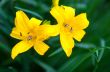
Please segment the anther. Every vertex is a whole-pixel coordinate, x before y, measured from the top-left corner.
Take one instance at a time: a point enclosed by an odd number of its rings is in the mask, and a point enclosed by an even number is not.
[[[32,36],[30,36],[32,35],[28,36],[27,40],[28,38],[28,40],[32,40]]]
[[[22,36],[22,33],[20,31],[20,36]]]
[[[64,27],[68,27],[69,25],[68,24],[64,24]]]
[[[70,29],[70,32],[74,31],[73,30],[72,26]]]
[[[26,33],[29,34],[30,34],[30,32]]]

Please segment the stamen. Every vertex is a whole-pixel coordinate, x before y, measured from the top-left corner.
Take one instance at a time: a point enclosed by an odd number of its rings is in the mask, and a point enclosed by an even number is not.
[[[69,25],[68,24],[64,24],[64,27],[68,27]]]
[[[20,31],[20,36],[22,36],[22,33]]]
[[[72,26],[70,29],[70,32],[74,31],[73,30]]]
[[[30,32],[26,33],[29,34],[30,34]]]
[[[72,32],[73,30],[73,28],[68,24],[64,24],[64,26],[68,31]]]
[[[31,39],[33,38],[30,34],[27,39],[29,40],[33,40]]]

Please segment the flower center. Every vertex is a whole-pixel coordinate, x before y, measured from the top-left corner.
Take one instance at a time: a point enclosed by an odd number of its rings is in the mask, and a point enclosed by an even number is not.
[[[73,28],[68,24],[64,24],[64,27],[67,31],[72,32],[73,30]]]
[[[27,39],[28,41],[36,39],[36,37],[34,33],[32,32],[33,33],[29,32],[26,34],[28,34]]]
[[[25,35],[23,35],[20,31],[20,36],[24,38],[23,39],[29,40],[27,41],[33,40],[37,38],[36,34],[33,32],[29,32]]]
[[[33,39],[32,35],[29,35],[27,38],[27,40],[32,40]]]

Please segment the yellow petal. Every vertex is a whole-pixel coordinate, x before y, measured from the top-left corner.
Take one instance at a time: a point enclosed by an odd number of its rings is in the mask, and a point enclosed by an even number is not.
[[[64,22],[64,17],[63,19],[64,15],[63,13],[64,11],[61,7],[57,6],[58,7],[53,7],[50,12],[52,16],[56,19],[59,24],[65,23]]]
[[[59,2],[59,0],[52,0],[53,6],[58,6]]]
[[[43,33],[49,36],[56,36],[60,33],[59,32],[60,29],[58,25],[42,25],[41,24],[40,29],[41,27],[44,32]]]
[[[74,31],[72,32],[73,36],[73,39],[74,37],[77,41],[81,41],[81,40],[84,36],[86,32],[83,30],[77,30],[79,31]]]
[[[61,32],[60,35],[60,39],[61,45],[65,52],[68,57],[70,56],[72,52],[72,48],[74,47],[74,41],[71,36],[66,34],[66,33]]]
[[[35,51],[39,54],[42,55],[46,54],[45,53],[49,48],[49,46],[43,42],[37,42],[34,46]]]
[[[27,33],[28,31],[28,27],[29,19],[23,11],[17,11],[16,14],[15,22],[16,28],[20,30],[21,31],[23,32],[21,33]]]
[[[72,19],[74,18],[75,14],[75,9],[71,7],[67,6],[60,6],[64,9],[65,19],[66,23],[67,22]]]
[[[84,29],[88,27],[89,23],[89,21],[87,19],[86,13],[81,13],[83,14],[80,14],[73,19],[73,24],[72,22],[73,28],[78,29]]]
[[[33,45],[32,43],[26,41],[22,41],[18,43],[13,47],[11,54],[12,59],[14,59],[17,55],[26,51],[30,49]]]
[[[16,38],[16,39],[20,39],[21,41],[22,37],[21,35],[20,37],[20,33],[18,29],[17,31],[17,28],[13,28],[11,33],[10,36]]]
[[[32,28],[40,25],[42,21],[35,18],[31,18],[29,22],[29,27],[31,27]]]

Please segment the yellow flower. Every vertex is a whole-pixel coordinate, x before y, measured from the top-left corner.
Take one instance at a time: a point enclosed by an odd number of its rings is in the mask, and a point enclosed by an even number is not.
[[[60,32],[60,40],[62,47],[63,48],[65,52],[68,57],[70,56],[72,52],[72,48],[74,47],[74,42],[73,38],[77,40],[77,41],[81,41],[81,40],[85,34],[85,33],[84,29],[88,27],[89,23],[88,19],[87,21],[86,13],[82,13],[76,16],[75,15],[75,9],[71,7],[67,6],[62,6],[64,5],[59,6],[58,4],[59,0],[53,0],[53,6],[50,12],[55,19],[57,20],[58,24],[58,28]]]
[[[44,32],[46,31],[42,28],[45,27],[46,26],[41,25],[40,25],[42,21],[35,18],[31,18],[29,21],[29,19],[23,11],[17,11],[16,14],[15,22],[15,26],[12,30],[11,34],[10,35],[15,38],[21,40],[21,41],[14,46],[12,50],[11,56],[13,59],[19,54],[24,52],[28,50],[33,46],[34,46],[35,51],[39,53],[37,54],[43,55],[44,55],[44,54],[49,48],[49,46],[42,41],[46,40],[49,36]],[[43,26],[44,27],[40,27],[42,26]],[[48,24],[47,26],[49,26]]]

